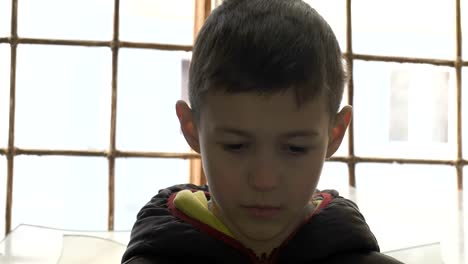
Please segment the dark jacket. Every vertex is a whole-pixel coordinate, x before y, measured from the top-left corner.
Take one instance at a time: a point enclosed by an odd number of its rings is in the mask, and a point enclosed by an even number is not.
[[[318,194],[328,198],[321,202],[324,206],[306,222],[298,228],[295,234],[272,253],[269,258],[260,259],[251,251],[238,242],[197,221],[186,216],[171,205],[170,201],[176,192],[184,189],[203,190],[208,192],[208,186],[201,187],[193,185],[178,185],[162,190],[138,213],[137,220],[132,230],[130,241],[121,263],[128,264],[149,264],[202,262],[207,263],[277,263],[360,264],[374,263],[383,264],[395,264],[401,262],[379,253],[379,247],[375,238],[355,204],[351,201],[339,196],[336,191],[328,191]]]

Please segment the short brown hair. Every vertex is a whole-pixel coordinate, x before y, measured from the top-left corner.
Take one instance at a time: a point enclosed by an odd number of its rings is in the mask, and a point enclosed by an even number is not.
[[[336,113],[342,100],[345,78],[345,74],[339,44],[330,26],[315,10],[301,0],[225,0],[207,19],[195,42],[189,73],[189,98],[192,109],[197,117],[203,106],[203,99],[208,92],[241,93],[246,92],[267,95],[285,91],[292,88],[296,94],[298,106],[323,92],[328,98],[327,104],[329,113]]]

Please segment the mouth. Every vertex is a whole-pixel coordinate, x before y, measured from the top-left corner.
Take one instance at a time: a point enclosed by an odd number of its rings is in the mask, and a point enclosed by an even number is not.
[[[249,215],[255,218],[269,219],[274,218],[278,216],[282,210],[282,208],[277,206],[254,205],[253,205],[250,205],[246,206],[242,206],[243,209],[247,211],[248,215]]]

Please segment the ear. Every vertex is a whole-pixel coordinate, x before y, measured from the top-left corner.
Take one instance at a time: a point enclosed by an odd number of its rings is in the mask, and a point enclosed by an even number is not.
[[[344,137],[347,128],[350,123],[352,116],[352,106],[346,106],[336,115],[334,122],[331,127],[329,133],[329,140],[327,149],[326,158],[330,158],[338,149]]]
[[[185,101],[179,100],[176,104],[176,112],[180,125],[183,134],[187,142],[192,149],[198,153],[200,153],[200,147],[198,135],[198,131],[195,124],[193,115],[192,111]]]

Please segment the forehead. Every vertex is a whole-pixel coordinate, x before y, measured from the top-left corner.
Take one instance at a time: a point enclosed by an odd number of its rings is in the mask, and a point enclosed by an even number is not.
[[[284,93],[278,93],[270,95],[260,95],[249,93],[230,94],[220,93],[207,95],[203,109],[200,117],[201,125],[208,129],[215,129],[220,126],[226,126],[238,129],[269,132],[287,132],[288,130],[307,129],[319,130],[328,124],[328,113],[326,110],[326,105],[323,95],[318,95],[313,99],[298,106],[295,95],[291,90]]]

